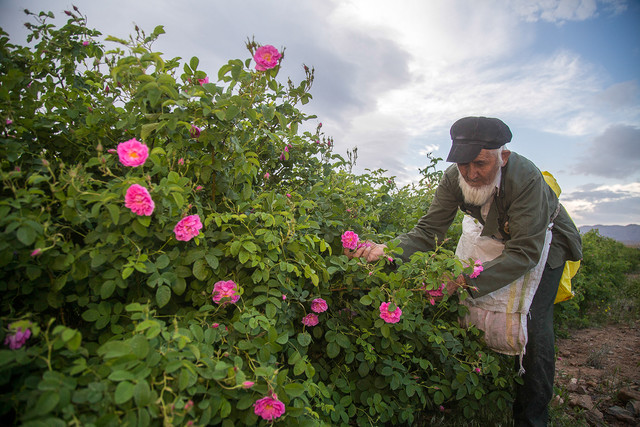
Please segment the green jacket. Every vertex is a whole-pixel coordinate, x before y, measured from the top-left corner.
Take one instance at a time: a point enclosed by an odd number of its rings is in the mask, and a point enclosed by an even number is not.
[[[575,225],[553,191],[546,183],[539,169],[529,160],[512,151],[507,163],[502,169],[502,177],[499,190],[494,197],[485,222],[482,218],[479,206],[465,205],[459,184],[456,165],[450,166],[445,172],[426,215],[421,218],[413,230],[398,237],[400,246],[404,251],[401,257],[405,262],[415,252],[435,250],[435,239],[442,242],[459,209],[481,222],[484,227],[482,235],[500,238],[505,242],[505,249],[499,257],[484,264],[484,271],[475,279],[466,278],[469,284],[476,287],[479,291],[471,291],[472,297],[479,297],[503,287],[523,275],[537,264],[541,255],[547,226],[559,205],[559,210],[552,231],[553,236],[547,262],[552,269],[562,266],[566,260],[578,260],[582,259],[581,246],[581,237]]]

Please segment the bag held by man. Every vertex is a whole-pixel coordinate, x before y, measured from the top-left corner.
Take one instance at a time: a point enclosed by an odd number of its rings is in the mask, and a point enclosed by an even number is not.
[[[497,352],[509,355],[520,355],[521,361],[524,354],[527,342],[527,316],[545,267],[552,236],[551,223],[547,229],[542,253],[538,264],[532,269],[512,283],[482,297],[465,299],[462,303],[469,308],[469,313],[458,320],[463,328],[474,325],[485,333],[484,339],[488,347]],[[484,263],[492,260],[501,255],[504,249],[503,243],[491,237],[481,236],[483,226],[470,216],[465,216],[462,225],[462,233],[455,253],[461,260],[478,259]]]

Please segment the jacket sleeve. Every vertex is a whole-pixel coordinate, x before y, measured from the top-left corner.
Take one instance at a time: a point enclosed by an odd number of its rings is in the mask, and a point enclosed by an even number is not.
[[[480,297],[509,284],[523,275],[537,264],[540,258],[544,243],[546,231],[553,211],[557,205],[557,199],[550,196],[550,188],[545,183],[541,174],[533,172],[524,176],[520,176],[505,187],[506,217],[510,237],[506,241],[503,253],[493,260],[484,264],[484,269],[476,279],[467,278],[467,283],[477,288],[477,291],[471,290],[472,297]]]
[[[426,214],[420,219],[415,227],[408,233],[398,236],[398,246],[403,249],[403,254],[399,256],[404,262],[408,261],[411,255],[416,252],[425,252],[435,250],[436,238],[439,243],[444,240],[447,231],[455,218],[459,204],[456,195],[457,183],[453,183],[454,176],[449,169],[441,181],[437,188],[432,202]],[[457,171],[455,175],[457,178]]]

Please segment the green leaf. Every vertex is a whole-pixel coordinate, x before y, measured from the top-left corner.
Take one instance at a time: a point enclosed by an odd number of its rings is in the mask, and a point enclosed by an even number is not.
[[[60,394],[56,391],[48,390],[41,394],[38,399],[36,406],[36,411],[39,415],[43,415],[48,413],[52,411],[58,404],[60,400]]]
[[[384,324],[380,329],[380,331],[383,337],[388,338],[390,337],[390,329],[388,324]]]
[[[106,207],[111,217],[113,224],[114,225],[118,225],[119,222],[120,212],[119,206],[117,206],[113,204],[107,204]]]
[[[134,389],[134,385],[128,381],[120,382],[116,388],[114,395],[114,399],[115,403],[119,405],[124,403],[128,401],[133,397]]]
[[[196,71],[199,64],[199,58],[198,58],[194,56],[190,59],[190,63],[189,64],[191,68],[191,70],[195,72]]]
[[[267,318],[272,319],[276,317],[277,311],[277,310],[274,304],[270,303],[267,303],[265,309],[266,314]]]
[[[18,229],[17,236],[18,240],[26,246],[30,246],[35,240],[37,236],[35,230],[28,226],[23,226]]]
[[[113,372],[109,375],[108,379],[115,382],[118,382],[126,380],[134,380],[135,378],[134,374],[129,371],[125,370],[117,370]]]
[[[157,268],[159,269],[163,269],[167,267],[169,265],[170,261],[169,257],[165,254],[162,254],[157,258],[155,263]]]
[[[139,137],[143,140],[146,140],[149,135],[160,126],[160,123],[148,123],[150,124],[146,124],[142,125],[141,136]]]
[[[301,395],[305,392],[305,388],[304,385],[297,383],[292,383],[285,385],[284,389],[286,393],[290,398],[294,398],[297,397]]]
[[[116,285],[115,281],[111,280],[108,280],[104,282],[103,283],[100,290],[100,294],[102,299],[106,299],[110,297],[113,293],[115,289]]]
[[[300,345],[304,347],[308,346],[311,342],[312,338],[310,334],[306,332],[302,332],[304,333],[299,333],[297,336],[297,340]]]
[[[372,304],[372,299],[369,295],[365,295],[360,298],[360,304],[367,306]]]
[[[327,355],[329,358],[333,358],[337,357],[340,351],[340,349],[339,345],[334,342],[330,342],[327,346]]]
[[[82,318],[86,321],[91,322],[95,322],[100,316],[99,312],[97,310],[93,309],[89,309],[84,312],[83,311]]]
[[[159,286],[156,292],[156,301],[159,307],[163,307],[164,306],[170,301],[171,297],[171,290],[168,286],[164,285],[160,285],[162,286]]]
[[[437,405],[441,405],[444,401],[444,394],[440,391],[436,391],[434,395],[434,403]]]
[[[147,340],[144,335],[137,334],[132,337],[129,341],[130,347],[131,345],[132,352],[138,359],[142,359],[146,358],[149,351],[149,344]]]
[[[197,279],[201,281],[205,281],[208,275],[208,272],[207,265],[206,261],[202,259],[199,259],[194,263],[193,267],[193,271],[192,269],[193,274]]]
[[[151,394],[149,385],[146,380],[141,380],[134,386],[134,398],[135,402],[138,407],[143,407],[147,406],[150,402],[151,398]]]
[[[350,347],[351,345],[351,343],[349,339],[346,335],[342,334],[338,334],[336,337],[336,343],[342,347],[346,349]]]

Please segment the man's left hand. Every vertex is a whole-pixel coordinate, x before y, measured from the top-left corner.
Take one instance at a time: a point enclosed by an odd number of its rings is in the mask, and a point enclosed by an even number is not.
[[[465,285],[467,283],[466,282],[463,275],[461,273],[455,280],[451,280],[447,281],[446,286],[446,291],[447,295],[451,296],[452,295],[457,291],[457,289]]]

